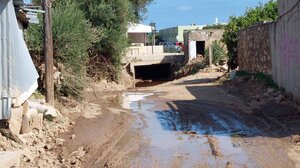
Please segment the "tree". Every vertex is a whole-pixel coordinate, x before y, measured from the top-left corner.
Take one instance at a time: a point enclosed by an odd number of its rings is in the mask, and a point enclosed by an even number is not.
[[[83,90],[86,83],[86,64],[88,59],[88,55],[87,50],[92,47],[94,42],[99,41],[100,37],[100,33],[96,29],[92,28],[92,24],[86,20],[83,12],[79,8],[78,4],[70,0],[56,0],[53,6],[53,15],[52,13],[53,21],[53,33],[54,55],[56,65],[62,73],[63,77],[62,84],[56,89],[60,94],[64,94],[66,96],[72,96],[80,98]],[[41,25],[36,25],[29,28],[26,34],[26,40],[30,50],[42,51],[42,42],[43,34]]]
[[[143,15],[147,10],[146,11],[146,6],[150,4],[150,3],[154,1],[152,0],[130,0],[134,14],[137,20],[141,20],[143,19]]]
[[[247,9],[247,10],[244,15],[238,17],[234,16],[230,17],[228,25],[225,28],[225,32],[223,35],[223,40],[226,45],[227,45],[228,53],[228,64],[231,69],[235,69],[238,65],[237,58],[237,32],[242,29],[252,25],[259,22],[266,21],[272,21],[277,19],[278,17],[278,2],[273,0],[272,0],[265,4],[266,5],[260,4],[259,6],[252,8]]]
[[[215,24],[211,25],[208,25],[202,28],[205,29],[225,29],[226,25],[222,24]]]

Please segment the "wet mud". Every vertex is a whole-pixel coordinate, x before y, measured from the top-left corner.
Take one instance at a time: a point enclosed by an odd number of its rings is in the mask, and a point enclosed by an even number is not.
[[[116,148],[108,154],[108,158],[105,162],[105,167],[114,167],[169,168],[210,167],[216,168],[231,167],[237,168],[244,167],[268,167],[272,168],[291,167],[296,167],[297,163],[289,155],[295,156],[295,151],[290,151],[294,146],[288,139],[293,132],[284,132],[282,127],[268,117],[267,112],[265,118],[259,110],[264,110],[267,106],[257,107],[256,110],[250,108],[238,98],[228,94],[218,87],[211,83],[212,79],[204,79],[193,82],[186,81],[181,84],[158,86],[154,88],[128,92],[123,95],[123,107],[130,110],[135,119],[130,128],[120,142],[116,144]],[[297,109],[289,109],[294,112]],[[277,115],[277,112],[271,114]]]

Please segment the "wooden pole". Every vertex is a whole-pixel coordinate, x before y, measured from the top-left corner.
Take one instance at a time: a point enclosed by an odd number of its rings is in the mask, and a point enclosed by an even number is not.
[[[212,66],[212,62],[213,56],[212,47],[210,44],[209,49],[209,65],[210,69]]]
[[[54,65],[53,60],[53,47],[52,30],[51,11],[51,0],[44,0],[43,3],[43,7],[45,11],[44,18],[44,46],[45,66],[45,76],[46,102],[54,106],[54,89],[53,70]]]

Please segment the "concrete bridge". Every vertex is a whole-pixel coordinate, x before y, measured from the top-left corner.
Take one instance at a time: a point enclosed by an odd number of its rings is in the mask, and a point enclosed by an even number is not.
[[[125,56],[122,61],[123,65],[128,68],[130,72],[133,76],[135,79],[139,79],[146,80],[155,78],[156,79],[167,78],[171,76],[172,74],[172,67],[176,64],[181,64],[185,62],[187,60],[183,53],[164,53],[163,50],[163,46],[135,46],[133,47],[129,47]]]

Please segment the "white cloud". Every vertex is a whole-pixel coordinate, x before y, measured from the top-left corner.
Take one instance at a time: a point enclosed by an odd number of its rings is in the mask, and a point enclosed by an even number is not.
[[[179,6],[177,9],[182,12],[184,12],[189,11],[195,9],[193,7],[189,6]]]

